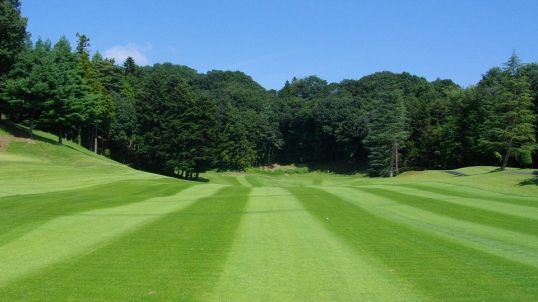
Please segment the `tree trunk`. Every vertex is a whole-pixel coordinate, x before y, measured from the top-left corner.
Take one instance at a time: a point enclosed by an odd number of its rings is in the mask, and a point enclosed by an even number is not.
[[[95,124],[94,127],[93,143],[94,153],[97,153],[97,133],[98,135],[97,128],[97,124]]]
[[[34,121],[34,110],[32,110],[30,114],[30,121],[29,134],[30,138],[33,138]]]
[[[195,180],[198,181],[199,176],[199,172],[196,172],[195,176]]]
[[[401,174],[400,173],[400,172],[398,168],[398,145],[397,143],[394,151],[395,152],[394,155],[394,171],[395,175]]]
[[[63,144],[63,128],[61,124],[59,127],[59,133],[58,140],[59,144]]]
[[[389,177],[393,177],[394,175],[394,144],[391,144],[390,153],[390,172]]]
[[[93,149],[92,146],[92,141],[93,141],[92,139],[93,131],[92,127],[89,127],[87,135],[88,139],[87,144],[87,148],[88,150],[92,150]]]
[[[80,124],[78,125],[77,136],[77,143],[80,147],[81,145],[81,128],[82,128]]]
[[[511,138],[505,155],[501,166],[501,170],[505,170],[509,157],[510,153],[511,146],[512,144],[513,138]]]

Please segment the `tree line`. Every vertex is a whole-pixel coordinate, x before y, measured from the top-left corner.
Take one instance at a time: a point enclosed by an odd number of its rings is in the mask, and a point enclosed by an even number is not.
[[[28,126],[30,136],[35,128],[58,134],[60,144],[65,139],[75,141],[91,150],[136,168],[157,173],[195,179],[199,173],[212,169],[223,170],[243,170],[249,167],[277,163],[318,163],[339,162],[355,170],[365,169],[371,176],[395,176],[405,170],[450,169],[466,166],[487,165],[533,167],[537,160],[536,119],[538,100],[538,63],[523,64],[514,52],[503,65],[487,70],[476,85],[462,88],[449,79],[432,81],[407,73],[378,72],[357,80],[345,79],[338,83],[329,83],[315,75],[287,81],[280,90],[266,90],[243,72],[213,70],[203,74],[186,66],[168,63],[140,66],[130,57],[120,64],[97,53],[90,55],[90,40],[86,35],[77,33],[78,43],[73,49],[64,36],[54,43],[40,38],[33,42],[26,30],[26,19],[20,16],[20,2],[15,0],[0,0],[0,110],[2,118]]]

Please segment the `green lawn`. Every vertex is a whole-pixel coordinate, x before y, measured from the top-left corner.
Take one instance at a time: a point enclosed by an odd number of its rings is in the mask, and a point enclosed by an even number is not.
[[[55,145],[53,136],[38,132],[37,141],[11,141],[6,152],[0,152],[0,301],[176,301],[180,300],[227,301],[329,301],[538,301],[538,178],[525,169],[521,175],[498,172],[495,167],[473,167],[457,170],[470,176],[457,177],[440,171],[409,172],[393,179],[378,179],[317,173],[272,175],[268,173],[205,173],[206,183],[188,182],[133,170],[93,154],[69,142],[64,146]]]

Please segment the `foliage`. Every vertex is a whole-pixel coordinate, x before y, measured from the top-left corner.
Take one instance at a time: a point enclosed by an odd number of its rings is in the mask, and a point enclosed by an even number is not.
[[[8,74],[4,83],[2,83],[2,98],[6,100],[9,105],[7,112],[17,119],[23,119],[28,115],[29,123],[29,135],[33,136],[34,120],[38,118],[42,111],[46,109],[45,102],[54,96],[54,86],[52,70],[53,66],[51,51],[52,47],[50,41],[43,41],[39,38],[34,46],[28,43],[25,49],[20,54],[13,68]]]
[[[314,75],[287,80],[281,90],[266,90],[243,72],[214,70],[202,74],[189,67],[170,63],[162,63],[141,67],[129,56],[123,63],[105,58],[98,52],[91,54],[89,37],[79,32],[77,46],[73,50],[64,36],[55,43],[39,39],[33,44],[25,33],[26,19],[20,16],[20,1],[4,0],[0,2],[0,75],[0,117],[27,126],[31,135],[34,128],[58,133],[59,141],[66,139],[73,140],[96,153],[108,156],[139,169],[190,178],[205,170],[239,170],[276,163],[319,165],[330,163],[348,166],[348,171],[357,171],[369,166],[371,175],[394,176],[405,170],[451,169],[466,166],[498,164],[497,154],[501,156],[500,166],[537,167],[538,63],[522,64],[515,52],[502,67],[491,68],[477,85],[463,88],[446,79],[429,80],[407,73],[379,72],[357,79],[345,79],[338,83],[330,83]]]
[[[9,72],[12,67],[15,63],[18,56],[25,48],[25,43],[30,35],[26,32],[27,18],[21,17],[21,2],[17,0],[0,0],[0,78],[4,75]]]
[[[373,176],[387,176],[392,177],[399,174],[400,162],[399,160],[400,156],[399,151],[402,147],[409,134],[405,129],[406,123],[406,111],[401,97],[397,94],[381,93],[374,102],[375,109],[371,113],[371,121],[367,137],[365,138],[364,142],[370,153],[369,158],[370,167],[369,174]]]
[[[514,52],[505,65],[505,69],[495,68],[488,71],[481,83],[485,90],[485,102],[486,118],[482,126],[481,143],[493,151],[502,152],[504,156],[500,169],[504,171],[510,157],[523,158],[525,164],[529,164],[530,154],[537,148],[534,122],[536,118],[532,110],[533,104],[528,82],[522,73],[520,60]]]

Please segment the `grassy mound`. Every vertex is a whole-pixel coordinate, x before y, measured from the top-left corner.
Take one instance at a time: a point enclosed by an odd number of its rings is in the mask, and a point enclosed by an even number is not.
[[[76,300],[202,300],[206,301],[299,300],[429,301],[538,301],[538,182],[533,170],[496,171],[494,167],[471,167],[457,170],[469,176],[456,176],[440,171],[408,172],[394,179],[374,179],[356,175],[336,175],[324,172],[294,173],[251,172],[243,173],[205,173],[208,183],[188,182],[133,170],[90,152],[70,142],[58,146],[53,135],[37,132],[33,141],[13,130],[0,128],[0,135],[7,146],[0,154],[0,299],[9,301]]]

